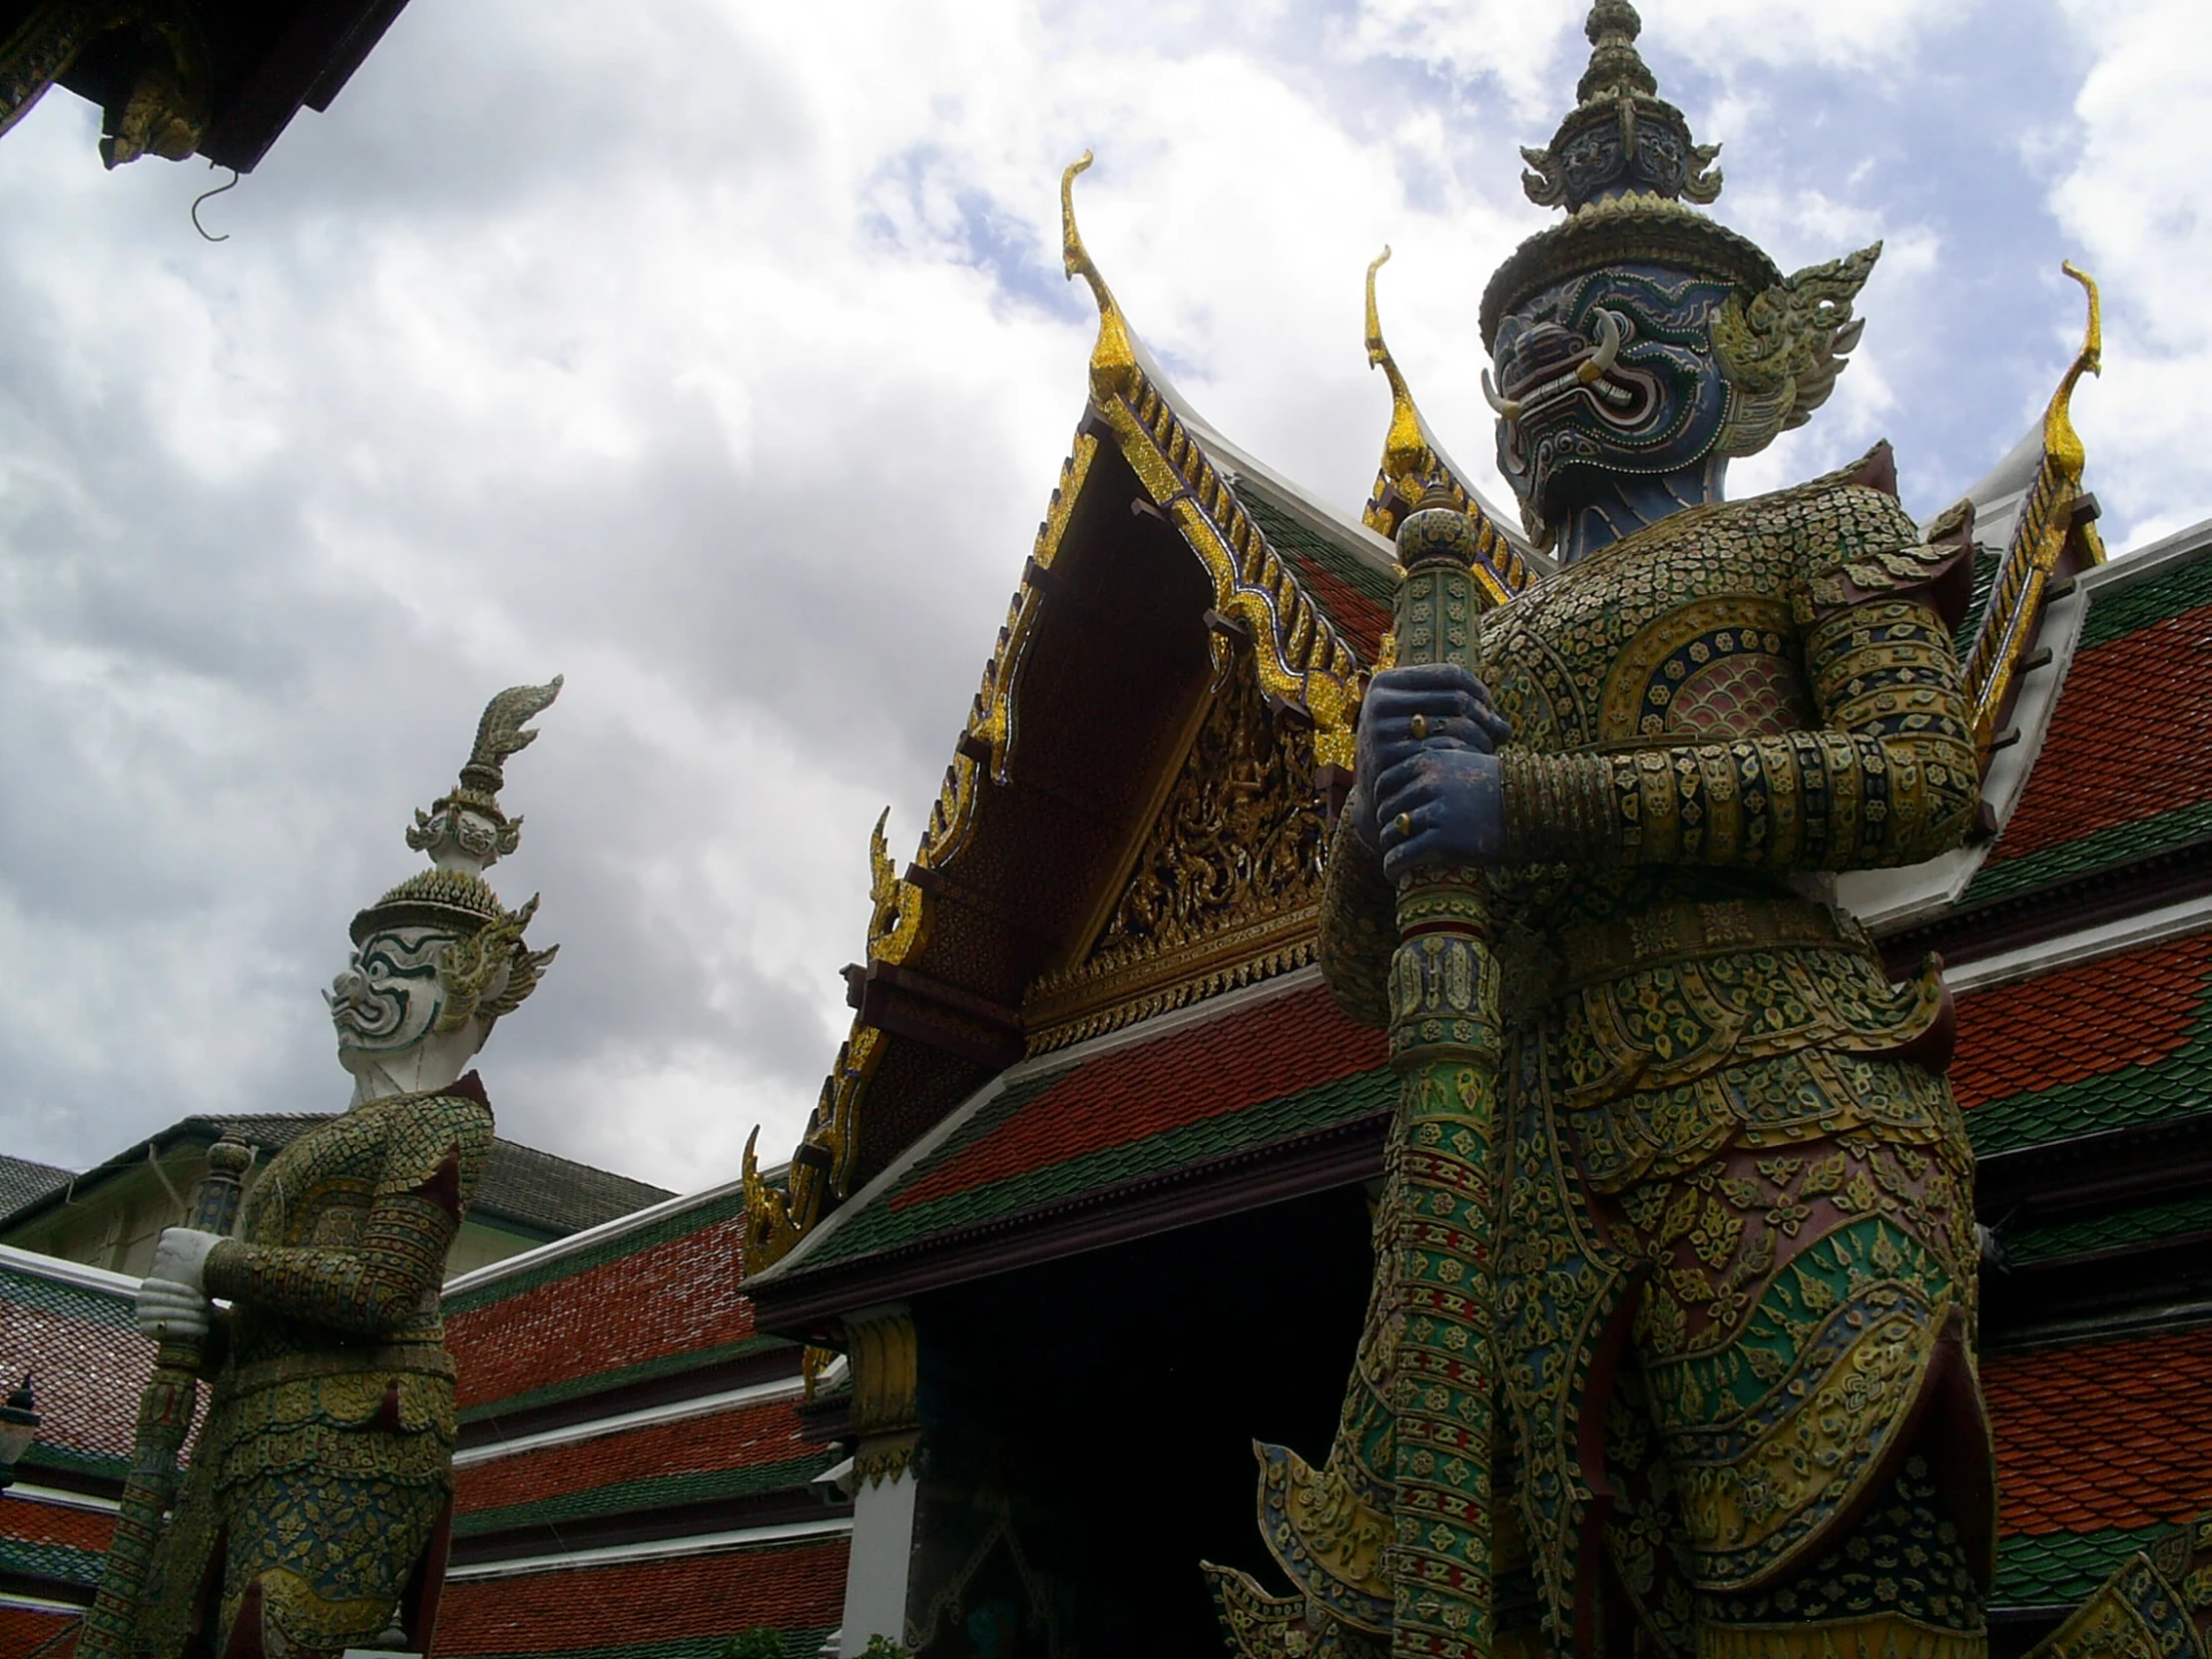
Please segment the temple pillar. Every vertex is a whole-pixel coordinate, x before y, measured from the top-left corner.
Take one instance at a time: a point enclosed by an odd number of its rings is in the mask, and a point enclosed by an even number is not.
[[[845,1659],[863,1652],[871,1636],[880,1635],[903,1645],[906,1640],[909,1593],[913,1578],[918,1471],[913,1466],[921,1432],[916,1402],[916,1338],[909,1309],[900,1303],[863,1311],[846,1319],[857,1444],[854,1467],[854,1515],[839,1653]]]

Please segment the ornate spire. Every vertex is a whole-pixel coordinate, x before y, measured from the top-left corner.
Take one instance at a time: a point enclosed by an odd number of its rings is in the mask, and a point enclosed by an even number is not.
[[[1596,201],[1630,194],[1707,205],[1720,195],[1722,175],[1712,166],[1720,146],[1697,145],[1680,110],[1658,97],[1656,80],[1634,45],[1642,24],[1629,0],[1596,0],[1586,20],[1585,33],[1592,46],[1591,60],[1577,86],[1577,107],[1565,117],[1548,147],[1521,151],[1531,170],[1523,176],[1524,190],[1540,206],[1564,207],[1571,215]]]
[[[461,768],[456,789],[435,802],[429,811],[416,810],[414,825],[405,832],[409,848],[426,852],[440,869],[465,868],[477,874],[517,847],[523,820],[507,818],[498,805],[505,761],[533,743],[539,735],[526,724],[556,700],[564,680],[558,674],[547,685],[511,687],[492,698],[480,720],[470,758]]]

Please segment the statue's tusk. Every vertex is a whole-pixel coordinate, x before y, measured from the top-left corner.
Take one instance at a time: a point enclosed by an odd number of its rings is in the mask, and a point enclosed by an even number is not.
[[[1584,385],[1594,384],[1615,363],[1623,338],[1620,323],[1612,312],[1601,308],[1595,313],[1599,342],[1596,352],[1577,367],[1576,378]]]
[[[1489,373],[1485,368],[1480,375],[1481,388],[1487,402],[1500,417],[1508,421],[1517,420],[1521,413],[1521,404],[1516,400],[1504,399],[1497,393]]]

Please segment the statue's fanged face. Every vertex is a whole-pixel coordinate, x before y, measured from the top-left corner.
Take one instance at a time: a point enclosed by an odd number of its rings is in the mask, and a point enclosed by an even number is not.
[[[1541,290],[1500,319],[1495,338],[1496,383],[1485,387],[1498,414],[1497,445],[1500,468],[1535,518],[1548,521],[1571,509],[1609,474],[1661,475],[1694,466],[1712,450],[1727,410],[1727,386],[1711,349],[1711,321],[1732,290],[1729,284],[1657,266],[1626,266],[1562,280]]]
[[[336,1031],[340,1061],[348,1067],[412,1049],[433,1030],[449,996],[438,971],[443,954],[461,941],[456,933],[425,926],[396,926],[370,933],[353,952],[346,968],[337,973],[326,996]]]

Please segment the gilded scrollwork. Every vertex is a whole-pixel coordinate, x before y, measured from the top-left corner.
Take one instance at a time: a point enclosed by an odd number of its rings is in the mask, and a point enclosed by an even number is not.
[[[1240,663],[1219,686],[1108,919],[1081,962],[1041,980],[1026,999],[1034,1049],[1055,1047],[1223,988],[1263,978],[1310,961],[1328,835],[1316,797],[1310,748],[1291,722],[1276,716]]]

